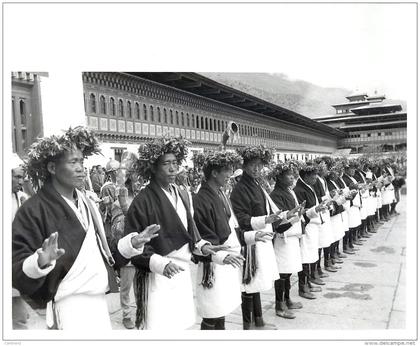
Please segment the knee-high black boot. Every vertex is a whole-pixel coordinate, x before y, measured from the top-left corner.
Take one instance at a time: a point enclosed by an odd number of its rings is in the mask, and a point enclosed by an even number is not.
[[[333,272],[337,272],[337,268],[334,264],[333,266],[331,255],[330,252],[330,247],[322,249],[324,250],[324,268],[326,271]]]
[[[375,228],[374,219],[374,215],[370,215],[368,218],[368,223],[369,227],[368,229],[368,233],[377,233],[376,229]]]
[[[312,283],[319,285],[323,285],[325,284],[320,278],[318,272],[320,266],[318,266],[318,260],[317,262],[311,263],[310,266],[310,277],[309,281]]]
[[[262,309],[260,293],[258,292],[259,293],[254,293],[252,294],[253,298],[253,310],[255,322],[255,327],[258,329],[268,329],[273,330],[277,329],[274,324],[265,323],[263,319],[262,313]]]
[[[362,238],[368,238],[372,237],[367,233],[367,218],[363,220],[362,219],[361,232],[360,234]],[[360,240],[364,241],[366,240],[362,239]]]
[[[303,271],[298,272],[299,284],[298,283],[299,287],[298,295],[306,299],[316,299],[315,295],[310,292],[308,283],[309,277],[309,264],[302,264],[303,269],[301,270]]]
[[[225,317],[219,317],[221,318],[217,318],[216,321],[215,329],[218,330],[225,330]]]
[[[343,238],[343,253],[348,254],[355,254],[354,250],[350,248],[350,241],[351,233],[350,229],[347,231],[345,231],[345,234]]]
[[[282,274],[279,276],[283,277],[284,275],[285,283],[285,294],[286,304],[289,309],[300,309],[302,308],[302,304],[299,302],[293,302],[290,297],[290,293],[291,285],[290,280],[291,274]]]
[[[216,322],[217,319],[213,318],[203,318],[201,324],[201,330],[215,330]]]
[[[241,306],[242,310],[243,328],[244,330],[248,330],[251,329],[252,325],[254,312],[253,309],[253,294],[249,294],[244,292],[242,292],[241,299],[242,297],[242,302]]]
[[[389,221],[388,213],[389,205],[390,204],[385,204],[387,205],[383,205],[381,209],[382,209],[383,219],[385,221]]]
[[[283,278],[281,278],[275,281],[275,297],[276,295],[275,307],[276,315],[287,319],[291,319],[295,318],[295,315],[291,312],[289,310],[286,303],[285,291],[286,289],[286,280]]]
[[[330,256],[333,265],[343,263],[339,255],[338,246],[338,240],[330,245]]]

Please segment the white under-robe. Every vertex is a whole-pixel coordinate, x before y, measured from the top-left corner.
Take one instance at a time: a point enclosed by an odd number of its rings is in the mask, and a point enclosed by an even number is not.
[[[108,280],[108,273],[97,242],[93,219],[86,202],[85,198],[82,193],[76,190],[78,195],[79,205],[78,209],[73,202],[63,197],[75,213],[84,228],[87,232],[81,248],[75,261],[69,271],[59,285],[54,300],[54,306],[51,301],[48,303],[47,314],[47,324],[51,325],[52,319],[51,312],[54,307],[59,329],[67,330],[96,332],[112,329],[105,293],[109,289]]]
[[[309,187],[313,194],[316,202],[315,205],[306,212],[306,216],[310,219],[309,223],[305,227],[305,232],[302,236],[300,245],[302,262],[304,264],[313,263],[318,261],[319,236],[321,221],[319,214],[314,209],[319,205],[318,200],[316,194],[313,189],[300,178],[299,179],[308,187]]]
[[[278,272],[284,274],[296,273],[302,270],[302,263],[300,247],[300,240],[302,236],[302,230],[301,221],[303,221],[303,217],[297,217],[292,220],[292,226],[287,231],[282,234],[276,234],[274,240],[274,249],[276,257]],[[289,189],[295,200],[296,206],[299,204],[296,196],[293,190]]]
[[[255,235],[258,231],[269,232],[273,232],[272,224],[265,224],[265,217],[270,214],[270,208],[274,213],[279,211],[278,207],[275,204],[265,190],[261,187],[265,197],[266,205],[266,215],[251,218],[251,224],[253,231],[245,232],[244,237],[247,244],[255,244],[255,252],[257,268],[256,272],[250,283],[241,285],[241,291],[248,293],[256,293],[269,290],[273,287],[274,281],[278,279],[279,275],[277,268],[277,264],[272,241],[263,242],[259,241],[255,242]],[[280,214],[280,218],[285,218],[286,212]]]
[[[231,232],[224,244],[231,247],[226,250],[218,251],[212,258],[213,271],[215,279],[212,288],[204,288],[201,283],[203,275],[203,263],[199,262],[196,279],[196,292],[197,310],[199,315],[204,318],[216,318],[226,316],[236,309],[241,303],[241,288],[240,286],[242,270],[231,265],[223,264],[225,257],[230,254],[240,255],[241,247],[236,234],[235,227],[237,227],[237,222],[231,208],[231,216],[229,220],[229,224]]]
[[[152,255],[150,261],[150,270],[148,284],[148,294],[147,309],[145,323],[145,329],[152,330],[183,330],[189,328],[195,323],[196,317],[196,312],[193,298],[193,294],[190,265],[191,263],[191,253],[188,242],[177,250],[175,250],[165,256],[161,256],[156,254]],[[174,207],[181,221],[186,229],[188,228],[187,216],[187,212],[176,188],[174,188],[176,195],[175,199],[164,189],[162,189]],[[170,278],[164,277],[163,272],[164,268],[168,262],[172,262],[182,267],[184,270]]]

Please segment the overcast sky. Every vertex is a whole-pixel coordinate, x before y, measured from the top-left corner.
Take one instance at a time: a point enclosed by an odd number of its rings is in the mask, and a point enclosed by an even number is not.
[[[298,30],[288,38],[281,37],[295,47],[294,54],[289,54],[283,61],[284,65],[280,69],[291,78],[303,79],[321,86],[334,87],[343,87],[349,89],[370,92],[377,91],[393,98],[406,99],[408,90],[413,86],[408,83],[415,81],[416,43],[416,28],[415,7],[398,4],[352,5],[318,5],[306,6],[303,11],[298,8],[290,9],[290,16],[284,14],[282,27],[293,26],[297,17],[302,25],[302,29]],[[301,53],[310,56],[312,61],[306,64],[294,58]],[[297,42],[305,43],[300,46]]]
[[[64,69],[77,71],[96,70],[238,72],[274,72],[283,73],[294,79],[302,79],[321,86],[338,87],[361,91],[385,93],[387,97],[407,100],[410,96],[415,97],[416,67],[416,4],[245,4],[234,4],[32,4],[5,4],[5,45],[5,70],[50,71]]]

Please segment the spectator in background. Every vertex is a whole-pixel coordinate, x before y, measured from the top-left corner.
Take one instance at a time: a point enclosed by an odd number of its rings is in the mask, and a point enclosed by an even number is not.
[[[12,171],[12,221],[14,218],[16,213],[19,208],[29,197],[26,193],[22,191],[23,186],[24,182],[24,175],[23,162],[17,154],[13,154]],[[27,329],[27,321],[29,316],[26,304],[22,298],[19,291],[13,288],[12,289],[12,313],[13,329]]]
[[[105,181],[105,176],[102,169],[101,165],[97,165],[93,172],[91,176],[91,180],[93,191],[99,196],[101,189]]]
[[[110,159],[106,166],[106,181],[101,187],[99,196],[102,201],[100,203],[100,209],[103,219],[105,231],[108,243],[110,242],[111,236],[111,209],[113,204],[117,199],[117,172],[120,167],[120,163],[116,160]]]
[[[123,237],[124,231],[125,217],[130,206],[134,198],[140,190],[138,182],[138,175],[136,163],[138,158],[134,153],[128,152],[123,152],[121,160],[121,166],[117,173],[118,178],[117,191],[117,198],[112,205],[111,210],[111,230],[110,247],[112,252],[117,251],[118,241]],[[131,261],[119,269],[120,281],[120,301],[123,317],[122,323],[126,329],[133,329],[135,325],[131,317],[132,310],[130,306],[130,292],[132,287],[135,274],[135,268]]]
[[[401,189],[405,184],[406,183],[404,178],[400,176],[398,176],[392,181],[393,187],[394,185],[395,199],[393,203],[391,203],[391,209],[390,214],[393,215],[399,215],[399,212],[396,211],[396,206],[399,202],[401,197]]]

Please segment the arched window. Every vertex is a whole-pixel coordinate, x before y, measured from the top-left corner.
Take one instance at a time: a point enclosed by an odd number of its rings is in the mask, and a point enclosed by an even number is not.
[[[132,119],[130,118],[132,118],[132,114],[131,101],[127,101],[127,106],[128,118]]]
[[[188,113],[187,113],[186,117],[187,127],[190,127],[190,117]]]
[[[135,103],[135,107],[136,119],[139,120],[140,120],[141,116],[140,115],[140,107],[138,102]]]
[[[91,92],[89,99],[90,109],[91,113],[96,113],[96,96],[92,93]]]
[[[209,130],[212,131],[213,129],[213,125],[212,127],[213,121],[212,119],[209,119]]]
[[[199,129],[200,127],[200,120],[198,114],[196,117],[196,128]]]
[[[176,125],[179,126],[179,116],[178,111],[175,112],[176,116]]]
[[[173,118],[173,112],[174,111],[170,110],[170,124],[173,124],[174,119]]]
[[[111,97],[110,100],[110,112],[112,116],[115,116],[116,114],[116,110],[115,101],[113,97]]]
[[[201,129],[204,129],[204,119],[205,118],[201,117]]]
[[[213,119],[213,127],[214,131],[217,131],[217,120],[215,119]]]
[[[220,120],[218,120],[218,126],[217,126],[219,133],[221,131],[221,127]]]
[[[168,122],[167,115],[167,111],[165,107],[164,110],[164,123],[167,124]]]
[[[146,121],[148,120],[147,109],[147,107],[144,103],[143,106],[144,120]]]
[[[100,101],[100,113],[102,114],[106,114],[106,104],[105,97],[102,95],[101,94]]]
[[[160,107],[157,107],[158,116],[158,120],[157,120],[160,124],[161,122],[161,114]]]
[[[124,117],[124,106],[123,101],[121,98],[119,101],[119,115],[120,117]]]
[[[154,121],[154,112],[152,104],[150,107],[150,119],[153,123]]]
[[[193,113],[191,116],[191,120],[192,122],[191,125],[193,129],[195,126],[195,117]]]
[[[184,114],[185,113],[181,112],[181,126],[184,127],[185,126],[184,119]]]
[[[24,101],[25,100],[20,100],[19,104],[20,110],[21,125],[26,126],[26,105]]]

